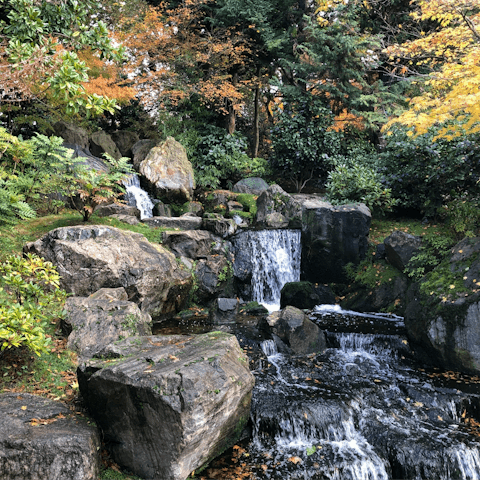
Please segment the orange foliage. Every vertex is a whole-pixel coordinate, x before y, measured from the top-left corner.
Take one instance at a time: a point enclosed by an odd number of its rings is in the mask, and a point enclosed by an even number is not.
[[[209,0],[186,0],[176,9],[168,9],[166,4],[161,4],[156,8],[150,7],[135,25],[127,24],[122,31],[121,42],[134,54],[128,66],[128,72],[142,101],[147,108],[160,108],[166,103],[175,105],[181,100],[194,93],[198,94],[203,102],[226,114],[229,107],[238,112],[243,103],[245,92],[248,88],[244,79],[237,79],[237,73],[248,60],[250,49],[247,39],[233,28],[210,27],[205,20],[202,8]]]
[[[120,79],[120,70],[116,65],[110,62],[106,62],[97,57],[91,50],[84,50],[78,54],[79,58],[86,63],[89,68],[89,81],[81,84],[89,95],[95,94],[114,99],[120,104],[125,103],[134,98],[137,92],[134,88],[125,85],[125,81]]]

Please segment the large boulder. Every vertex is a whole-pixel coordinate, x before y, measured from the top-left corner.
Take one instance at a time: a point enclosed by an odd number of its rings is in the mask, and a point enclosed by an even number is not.
[[[62,329],[68,337],[67,347],[78,353],[80,359],[91,358],[97,354],[110,343],[132,336],[145,335],[151,335],[151,317],[146,313],[142,312],[136,304],[126,300],[127,296],[126,291],[122,289],[125,295],[115,300],[115,295],[109,294],[109,290],[116,292],[121,289],[102,289],[89,297],[69,297],[66,302],[65,307],[66,314],[62,322]]]
[[[163,143],[158,146],[151,149],[145,159],[140,163],[139,170],[147,184],[147,189],[156,197],[162,199],[167,199],[171,202],[178,203],[182,203],[192,200],[195,184],[193,168],[187,157],[185,148],[172,137],[168,137]]]
[[[317,197],[304,195],[297,197],[302,204],[302,274],[304,279],[314,283],[324,283],[335,282],[344,283],[348,281],[344,268],[349,263],[357,264],[364,258],[368,248],[368,237],[371,220],[370,210],[363,204],[334,206],[328,202],[323,201]]]
[[[335,304],[335,296],[332,290],[328,286],[320,284],[315,284],[305,281],[299,282],[289,282],[284,285],[281,291],[280,308],[283,308],[287,306],[293,306],[302,309],[313,309],[316,305],[327,304]]]
[[[133,206],[122,204],[113,203],[109,204],[102,204],[96,207],[95,214],[100,217],[104,217],[116,215],[124,215],[133,216],[139,219],[141,215],[140,210]]]
[[[320,353],[326,349],[326,338],[324,332],[314,323],[308,318],[302,310],[291,306],[288,306],[282,310],[271,314],[266,319],[266,324],[274,337],[290,347],[293,352],[297,354],[301,354]]]
[[[89,149],[92,154],[97,157],[101,157],[105,153],[110,154],[113,158],[118,159],[121,157],[121,153],[110,135],[105,132],[101,130],[92,134],[89,139]]]
[[[91,169],[103,172],[109,172],[109,167],[105,161],[91,154],[88,148],[83,148],[77,144],[64,143],[63,146],[72,150],[73,150],[72,158],[76,158],[79,159],[79,163],[90,169]]]
[[[396,229],[391,235],[384,239],[385,251],[385,256],[389,263],[401,271],[403,271],[412,257],[419,252],[422,242],[422,237],[412,235]]]
[[[99,452],[101,444],[97,429],[86,419],[76,415],[60,402],[29,394],[6,393],[0,395],[0,478],[6,480],[98,480],[100,476],[100,457]]]
[[[236,441],[249,418],[251,397],[254,379],[248,368],[248,360],[234,336],[219,332],[211,332],[203,335],[177,336],[159,336],[131,338],[110,346],[104,358],[90,361],[80,366],[77,373],[81,393],[89,409],[103,432],[105,443],[114,461],[142,478],[168,480],[185,480],[190,473],[206,464]]]
[[[427,354],[429,360],[448,368],[478,374],[480,369],[480,238],[467,238],[458,243],[452,250],[452,254],[418,283],[411,285],[407,295],[407,305],[405,313],[405,323],[411,342],[421,347]]]
[[[262,193],[257,200],[257,206],[256,223],[259,228],[300,228],[302,221],[302,209],[301,204],[279,186],[274,184]]]
[[[149,243],[143,235],[106,226],[83,226],[64,227],[52,230],[35,242],[29,243],[24,247],[24,252],[36,253],[56,265],[61,277],[61,287],[77,296],[88,296],[103,287],[115,288],[124,287],[128,295],[128,299],[138,304],[141,310],[151,315],[156,320],[172,315],[184,308],[192,285],[191,274],[181,269],[175,260],[175,256],[160,245]]]
[[[269,188],[269,186],[267,182],[261,178],[257,177],[251,177],[243,179],[238,182],[232,187],[232,191],[236,193],[244,193],[256,195],[259,195]]]

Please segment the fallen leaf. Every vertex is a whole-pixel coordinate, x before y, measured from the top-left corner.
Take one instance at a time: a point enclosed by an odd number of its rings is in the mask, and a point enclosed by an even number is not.
[[[27,406],[21,406],[22,411],[23,410],[27,410]]]
[[[293,457],[288,458],[288,461],[293,462],[291,463],[297,464],[301,462],[302,462],[301,458],[297,456],[293,456]]]

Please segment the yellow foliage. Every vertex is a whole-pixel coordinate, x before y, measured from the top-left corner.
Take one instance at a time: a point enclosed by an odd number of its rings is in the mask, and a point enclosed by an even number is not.
[[[403,64],[395,73],[402,75],[408,74],[412,65],[427,65],[432,71],[423,81],[422,94],[409,100],[410,109],[388,123],[386,129],[395,122],[411,127],[412,134],[418,135],[424,133],[435,124],[453,120],[463,121],[462,125],[454,125],[444,128],[439,134],[448,138],[466,133],[480,132],[480,2],[476,0],[417,0],[418,9],[413,15],[417,20],[438,22],[439,27],[427,35],[423,32],[419,38],[401,45],[390,46],[386,51],[392,60],[403,58]]]

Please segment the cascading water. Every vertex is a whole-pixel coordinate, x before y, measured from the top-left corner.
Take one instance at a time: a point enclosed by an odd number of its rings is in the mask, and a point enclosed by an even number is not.
[[[154,215],[152,213],[154,205],[146,192],[140,186],[140,182],[138,176],[134,174],[127,179],[124,183],[126,191],[126,198],[128,205],[136,207],[140,211],[141,219],[150,218]]]
[[[264,305],[270,311],[278,310],[280,306],[280,293],[283,286],[289,282],[299,281],[300,276],[301,245],[300,241],[301,231],[283,229],[276,230],[247,231],[240,234],[242,248],[248,253],[251,271],[252,299]]]
[[[248,463],[256,479],[295,480],[480,480],[480,436],[475,436],[468,425],[480,421],[480,394],[459,383],[447,384],[440,375],[416,367],[401,318],[387,315],[349,315],[337,308],[312,314],[311,319],[326,331],[329,347],[324,353],[305,356],[290,356],[278,352],[275,340],[267,339],[259,343],[256,355],[252,355],[256,380],[252,402],[252,439],[246,447]],[[240,337],[244,345],[249,339]],[[465,421],[470,416],[473,422]]]

